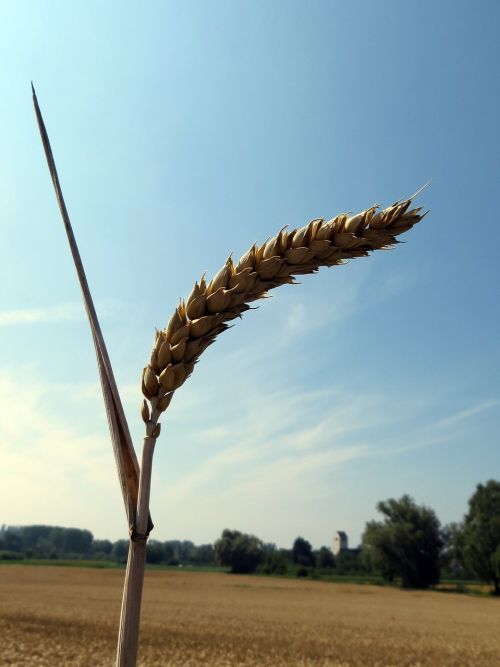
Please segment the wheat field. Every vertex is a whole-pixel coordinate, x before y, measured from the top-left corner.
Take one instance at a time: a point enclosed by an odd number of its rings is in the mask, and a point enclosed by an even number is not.
[[[498,666],[500,662],[500,599],[431,592],[412,592],[380,587],[185,571],[148,571],[146,575],[138,665],[187,667],[204,665],[217,667],[244,666],[280,667],[286,665],[348,667],[361,665],[374,667],[429,666]],[[0,567],[0,666],[113,666],[124,571],[109,570],[8,565]]]

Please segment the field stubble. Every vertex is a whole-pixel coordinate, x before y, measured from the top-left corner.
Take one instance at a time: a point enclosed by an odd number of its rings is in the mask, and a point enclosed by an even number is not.
[[[204,665],[218,667],[246,666],[279,667],[286,665],[348,667],[361,665],[383,667],[496,666],[500,664],[500,600],[427,592],[411,592],[379,587],[180,571],[148,571],[146,577],[142,615],[139,665],[146,667],[166,666],[187,667]],[[124,571],[40,567],[0,566],[0,665],[12,667],[59,665],[109,667],[113,665]]]

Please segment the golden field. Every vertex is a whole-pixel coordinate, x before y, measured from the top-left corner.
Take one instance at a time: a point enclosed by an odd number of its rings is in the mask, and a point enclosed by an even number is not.
[[[431,592],[412,592],[379,587],[183,571],[147,571],[142,620],[139,664],[143,666],[244,666],[280,667],[285,665],[346,667],[355,666],[466,666],[483,667],[500,665],[500,599]],[[0,567],[0,665],[17,667],[71,665],[88,667],[113,665],[124,571],[7,565]]]

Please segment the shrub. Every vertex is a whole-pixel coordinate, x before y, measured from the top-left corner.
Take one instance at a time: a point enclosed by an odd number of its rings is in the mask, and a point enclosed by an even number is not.
[[[3,561],[12,560],[23,560],[24,556],[21,554],[16,552],[10,551],[0,551],[0,560],[5,560]]]

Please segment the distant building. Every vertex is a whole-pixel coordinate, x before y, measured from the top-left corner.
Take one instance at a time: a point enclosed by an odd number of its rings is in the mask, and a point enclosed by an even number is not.
[[[334,534],[333,543],[333,548],[332,550],[335,557],[342,551],[348,551],[348,538],[347,534],[343,531],[338,531]]]

